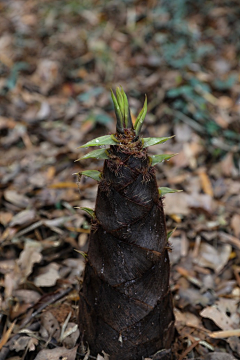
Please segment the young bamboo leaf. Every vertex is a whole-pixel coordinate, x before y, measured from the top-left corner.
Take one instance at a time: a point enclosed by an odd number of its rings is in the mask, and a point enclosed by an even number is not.
[[[78,161],[85,159],[92,158],[103,159],[107,159],[109,158],[106,150],[104,149],[98,149],[100,150],[95,150],[90,152],[86,154],[82,157],[76,160],[75,161],[75,162]]]
[[[74,250],[80,254],[86,259],[88,258],[88,254],[85,252],[75,249]]]
[[[154,138],[143,138],[144,143],[143,144],[143,148],[144,148],[158,144],[163,143],[170,139],[174,137],[175,136],[170,136],[172,137],[168,137]]]
[[[84,171],[80,173],[79,173],[81,177],[83,175],[91,178],[97,181],[100,181],[101,179],[101,172],[100,172],[96,170],[88,170]]]
[[[168,160],[178,154],[161,154],[159,155],[155,155],[149,156],[149,157],[151,161],[151,166],[153,166],[166,160]]]
[[[123,98],[123,106],[124,114],[123,112],[124,120],[124,127],[127,128],[133,128],[131,116],[128,101],[127,96],[124,91],[125,90],[121,89],[121,94]]]
[[[143,107],[138,116],[135,123],[134,128],[137,136],[138,135],[139,135],[142,126],[147,112],[147,97],[145,94],[145,101]]]
[[[85,207],[81,207],[80,209],[84,211],[93,218],[95,217],[95,213],[93,209]]]
[[[120,88],[118,86],[116,89],[116,95],[118,103],[119,106],[123,117],[124,113],[124,103]]]
[[[169,239],[172,235],[176,229],[176,226],[175,228],[167,232],[167,240],[169,240]]]
[[[113,102],[116,116],[117,120],[117,125],[116,127],[118,132],[123,133],[124,133],[124,129],[123,131],[124,125],[124,117],[121,111],[120,107],[116,98],[112,90],[111,91],[111,95]]]
[[[170,189],[172,188],[164,187],[159,187],[158,189],[160,197],[161,196],[162,196],[166,194],[171,193],[182,192],[182,190]]]
[[[80,148],[84,148],[94,146],[111,145],[117,145],[117,140],[116,142],[112,136],[113,135],[105,135],[107,136],[102,136],[94,139],[79,147]]]

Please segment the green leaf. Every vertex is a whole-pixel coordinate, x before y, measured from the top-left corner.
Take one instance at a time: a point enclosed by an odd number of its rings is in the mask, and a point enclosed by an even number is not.
[[[123,131],[124,125],[124,117],[122,113],[118,102],[111,88],[111,95],[114,106],[116,116],[117,120],[117,131],[121,133],[124,133],[124,129]]]
[[[163,161],[168,160],[173,157],[177,155],[178,154],[162,154],[158,155],[153,155],[148,157],[151,159],[151,166],[153,166],[161,162],[165,162]]]
[[[78,161],[85,159],[92,158],[103,159],[107,159],[109,158],[106,150],[104,149],[98,149],[100,150],[95,150],[90,152],[86,154],[82,157],[76,160],[75,161],[75,162]]]
[[[121,93],[123,98],[123,112],[124,124],[126,128],[128,128],[128,124],[129,118],[128,119],[129,108],[127,96],[124,91],[125,90],[121,89]]]
[[[170,139],[174,137],[175,136],[170,136],[172,137],[168,137],[152,138],[154,137],[150,138],[143,138],[144,143],[143,144],[143,148],[144,148],[158,144],[163,143]]]
[[[167,240],[169,240],[169,239],[172,235],[176,229],[176,226],[174,229],[167,232]]]
[[[172,188],[164,187],[159,187],[158,189],[160,197],[161,196],[162,196],[166,194],[171,193],[182,192],[182,190],[170,189]]]
[[[134,128],[137,136],[138,135],[139,135],[142,126],[147,112],[147,97],[145,94],[145,101],[143,107],[138,116],[135,123]]]
[[[80,254],[86,259],[88,258],[88,254],[85,252],[75,249],[74,250]]]
[[[116,93],[117,99],[122,115],[123,117],[124,115],[124,103],[122,95],[119,87],[116,88]]]
[[[93,218],[95,217],[95,213],[93,209],[85,207],[80,207],[80,209],[84,211]]]
[[[102,136],[94,139],[79,147],[80,148],[84,148],[94,146],[110,145],[114,145],[118,144],[116,142],[112,136],[113,135],[105,135],[107,136]]]
[[[87,170],[79,173],[81,177],[83,175],[91,178],[97,181],[100,181],[101,179],[101,172],[100,172],[96,170]]]

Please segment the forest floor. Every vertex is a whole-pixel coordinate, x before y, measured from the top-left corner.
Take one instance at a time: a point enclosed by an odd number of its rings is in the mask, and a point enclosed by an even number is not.
[[[103,161],[95,159],[73,162],[87,151],[78,147],[89,140],[115,131],[115,120],[109,89],[121,84],[128,96],[134,118],[144,103],[144,93],[148,98],[148,111],[142,135],[158,137],[176,135],[169,142],[150,148],[151,153],[179,153],[167,163],[157,165],[158,185],[183,190],[179,193],[167,194],[164,200],[167,225],[168,230],[176,228],[171,238],[171,287],[173,295],[178,336],[175,345],[176,356],[180,360],[191,358],[224,359],[240,358],[240,82],[239,68],[240,48],[240,4],[238,0],[220,0],[204,2],[197,0],[148,1],[46,0],[1,0],[0,5],[0,180],[0,360],[11,359],[41,360],[67,358],[94,359],[77,347],[79,334],[77,327],[78,295],[85,263],[83,254],[87,251],[91,218],[77,207],[94,207],[97,188],[96,182],[88,177],[80,180],[74,174],[87,169],[102,170]],[[98,360],[108,357],[99,355]]]

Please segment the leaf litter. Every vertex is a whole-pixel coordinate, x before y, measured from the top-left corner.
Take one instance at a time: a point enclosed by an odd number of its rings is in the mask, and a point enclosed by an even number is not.
[[[128,94],[133,117],[138,113],[146,93],[149,104],[144,137],[175,137],[161,145],[162,154],[179,153],[174,158],[156,165],[159,187],[185,190],[178,194],[166,194],[164,201],[168,232],[177,228],[170,238],[172,253],[171,289],[173,293],[178,336],[174,345],[176,358],[216,360],[240,358],[239,309],[240,286],[239,137],[239,66],[236,60],[239,56],[238,1],[217,1],[207,5],[190,1],[126,2],[126,6],[111,2],[66,2],[58,0],[43,3],[11,0],[0,5],[0,95],[1,99],[0,122],[0,180],[1,207],[0,216],[0,275],[1,293],[0,360],[18,357],[27,359],[92,358],[90,353],[77,346],[81,341],[76,327],[78,295],[84,269],[84,258],[79,254],[87,251],[91,217],[77,208],[83,207],[94,208],[96,193],[96,181],[84,176],[79,182],[70,174],[88,171],[102,170],[102,160],[94,158],[75,163],[76,159],[84,157],[85,151],[77,148],[95,137],[100,137],[114,130],[113,111],[108,88],[121,84]],[[151,148],[151,155],[159,155],[160,145]],[[98,354],[98,359],[108,359],[107,354]]]

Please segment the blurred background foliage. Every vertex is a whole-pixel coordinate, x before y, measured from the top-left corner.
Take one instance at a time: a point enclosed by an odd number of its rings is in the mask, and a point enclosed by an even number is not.
[[[85,113],[86,119],[93,126],[98,123],[103,125],[111,122],[108,114],[112,108],[109,95],[109,88],[121,84],[130,96],[134,113],[138,110],[145,92],[148,96],[151,124],[184,122],[200,135],[206,144],[206,149],[215,160],[229,151],[233,151],[235,163],[239,161],[236,154],[239,150],[240,133],[239,116],[239,95],[240,5],[238,1],[223,0],[209,1],[192,0],[108,1],[99,1],[55,0],[53,1],[3,1],[1,5],[3,13],[1,55],[0,59],[1,91],[2,96],[10,97],[9,93],[15,89],[20,76],[23,81],[27,81],[31,91],[46,95],[60,94],[68,95],[68,107],[71,102],[80,106],[80,112]],[[4,27],[7,22],[11,23],[12,40],[9,44]],[[98,99],[104,95],[107,99],[99,103]],[[1,115],[7,114],[2,106]],[[49,59],[44,62],[40,59]]]

